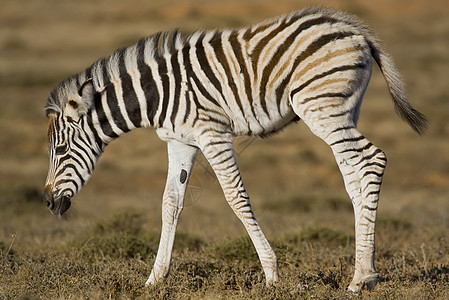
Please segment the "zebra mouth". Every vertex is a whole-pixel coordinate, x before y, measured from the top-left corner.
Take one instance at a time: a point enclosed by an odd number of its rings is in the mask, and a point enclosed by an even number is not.
[[[71,204],[71,198],[67,195],[63,195],[55,199],[48,191],[47,188],[45,192],[44,190],[44,200],[47,207],[50,211],[53,214],[59,217],[60,217],[70,208]]]
[[[71,201],[70,197],[66,196],[62,196],[60,199],[59,209],[58,210],[57,215],[60,217],[69,209],[71,205]]]

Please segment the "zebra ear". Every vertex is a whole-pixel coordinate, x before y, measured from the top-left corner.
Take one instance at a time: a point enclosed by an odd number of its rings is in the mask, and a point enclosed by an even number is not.
[[[67,103],[64,111],[65,115],[69,120],[78,121],[81,116],[86,114],[90,109],[92,105],[94,98],[95,91],[92,79],[90,78],[84,82],[77,92]]]

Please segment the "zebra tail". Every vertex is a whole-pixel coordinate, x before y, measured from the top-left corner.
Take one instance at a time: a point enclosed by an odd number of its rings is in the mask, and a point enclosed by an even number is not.
[[[428,122],[425,116],[414,108],[412,106],[407,100],[406,96],[404,83],[396,66],[391,56],[382,49],[380,41],[369,31],[365,31],[365,36],[371,49],[372,56],[378,65],[385,79],[394,103],[395,110],[401,117],[404,120],[419,134],[423,134],[427,130]]]

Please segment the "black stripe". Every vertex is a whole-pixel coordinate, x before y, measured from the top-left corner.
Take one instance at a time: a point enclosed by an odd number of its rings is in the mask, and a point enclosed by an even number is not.
[[[183,123],[186,123],[187,119],[190,114],[190,105],[192,100],[190,98],[190,92],[187,90],[185,93],[185,97],[184,97],[186,105],[185,114],[184,113]]]
[[[340,154],[348,152],[359,152],[359,153],[364,151],[365,150],[369,149],[369,148],[374,145],[370,142],[367,142],[369,143],[362,148],[353,148],[344,150],[340,152],[337,152]],[[367,157],[362,157],[362,159],[357,163],[355,165],[359,164],[362,161],[367,159]],[[373,156],[369,157],[370,158]]]
[[[360,137],[349,138],[345,138],[337,141],[330,144],[329,145],[329,146],[333,147],[332,146],[342,143],[348,142],[352,142],[359,141],[364,139],[364,136],[358,136]]]
[[[92,78],[92,66],[91,66],[85,70],[85,78],[90,79],[88,78]]]
[[[200,36],[195,46],[196,50],[196,56],[200,65],[202,70],[205,74],[212,84],[222,96],[224,98],[222,90],[222,87],[219,80],[217,78],[213,72],[208,59],[205,53],[205,50],[203,44],[204,36],[204,35]],[[183,51],[184,56],[188,55],[188,51],[184,52]],[[214,103],[218,106],[217,102]]]
[[[80,180],[82,185],[84,185],[85,181],[82,177],[81,175],[74,164],[68,163],[70,164],[66,164],[63,169],[58,172],[56,176],[57,177],[64,173],[67,169],[69,169],[73,170],[76,174],[76,175]],[[70,180],[67,180],[63,179],[63,180],[68,181]]]
[[[103,82],[106,86],[110,81],[110,79],[109,74],[106,67],[107,62],[106,61],[106,57],[99,62],[101,67],[103,71]]]
[[[162,107],[161,112],[159,117],[158,126],[162,127],[167,114],[167,111],[169,99],[169,94],[170,84],[168,75],[167,64],[164,58],[162,58],[157,60],[158,64],[158,73],[160,77],[162,83],[163,89],[162,94],[163,92],[162,99]]]
[[[144,94],[146,101],[147,105],[146,110],[146,114],[149,120],[151,127],[154,123],[154,116],[157,111],[159,103],[159,96],[158,92],[157,87],[153,78],[150,67],[145,63],[145,59],[146,43],[148,39],[144,38],[137,43],[138,55],[137,61],[138,71],[140,74],[140,85]]]
[[[341,127],[333,130],[331,133],[334,133],[345,130],[345,131],[348,130],[356,128],[353,126],[343,126],[345,127]]]
[[[366,197],[368,197],[372,195],[378,196],[380,194],[380,190],[375,190],[377,191],[372,191],[367,194],[366,193]]]
[[[55,186],[59,186],[59,185],[67,183],[71,183],[75,186],[75,190],[78,191],[79,191],[80,188],[78,184],[75,180],[71,179],[64,179],[57,181],[55,184]],[[67,190],[71,190],[69,189],[64,189]]]
[[[102,103],[100,94],[97,94],[98,96],[94,98],[95,111],[96,111],[98,119],[101,129],[106,136],[113,138],[117,138],[118,136],[112,129],[112,128],[105,114],[104,109]]]
[[[377,154],[382,152],[382,150],[378,149],[377,149],[370,155],[362,157],[366,160],[368,160],[372,158],[377,155]],[[369,144],[369,147],[368,148],[374,145],[371,143],[368,144],[368,145],[363,148],[365,149]]]
[[[197,108],[203,108],[203,107],[199,102],[196,94],[192,86],[192,79],[200,92],[206,99],[212,103],[217,106],[219,106],[219,104],[216,100],[207,90],[203,85],[196,75],[193,69],[189,55],[190,47],[187,46],[183,48],[184,65],[186,72],[189,88],[189,90],[193,92],[194,98],[194,100],[197,106]]]
[[[367,163],[360,168],[361,169],[365,168],[366,167],[373,166],[377,166],[381,168],[385,168],[385,165],[382,164],[378,162],[370,162],[368,163]]]
[[[235,100],[238,105],[241,112],[244,115],[242,104],[239,95],[238,89],[235,83],[235,79],[232,74],[231,69],[228,63],[227,58],[224,52],[222,42],[222,37],[221,33],[216,33],[212,39],[210,40],[210,44],[213,48],[217,59],[222,66],[224,70],[227,77],[227,82],[231,89],[234,95]]]
[[[86,118],[87,119],[87,123],[83,122],[81,124],[81,130],[83,130],[86,134],[87,142],[83,139],[80,140],[89,148],[96,157],[97,157],[101,154],[96,152],[96,147],[92,147],[98,142],[96,141],[97,135],[96,131],[92,129],[91,124],[91,111],[90,111]],[[93,133],[94,137],[93,141],[86,127],[87,126]],[[96,146],[100,149],[102,149],[100,144]]]
[[[85,184],[85,180],[84,179],[79,172],[75,165],[72,164],[68,164],[64,167],[69,168],[73,169],[73,170],[76,174],[76,176],[80,179],[82,187]]]
[[[77,155],[83,160],[84,164],[89,171],[95,166],[95,164],[94,160],[90,157],[89,153],[88,153],[84,150],[82,146],[74,141],[72,141],[73,145],[74,145],[83,152],[85,153],[88,158],[89,162],[81,155],[83,154],[72,148],[72,151]],[[91,165],[92,167],[92,168],[90,167]]]
[[[249,209],[244,212],[251,212],[251,205],[245,201],[240,201],[242,202],[241,206],[237,207],[235,206],[237,205],[234,205],[234,209],[239,210],[237,211],[241,211],[245,208]],[[247,199],[249,199],[240,195],[239,197],[242,198]]]
[[[192,126],[193,127],[195,127],[196,123],[200,120],[199,116],[199,112],[198,110],[202,107],[199,103],[199,101],[197,97],[196,93],[192,92],[193,100],[194,101],[196,106],[196,111],[195,109],[196,114],[193,121]],[[193,92],[190,81],[188,81],[189,90]]]
[[[61,130],[61,122],[62,114],[54,123],[54,129],[56,141],[58,141],[63,140],[61,135],[63,135],[65,131]]]
[[[119,62],[119,66],[121,79],[122,92],[123,99],[128,116],[131,121],[135,127],[140,127],[141,123],[141,111],[137,95],[134,89],[131,76],[126,70],[125,59],[124,53],[123,53]]]
[[[241,190],[239,190],[240,196],[242,198],[249,200],[250,198],[245,189]],[[252,205],[249,203],[246,204],[250,207]],[[241,178],[240,176],[239,180],[239,184],[240,184]]]
[[[71,156],[66,153],[66,154],[58,159],[58,164],[61,165],[62,165],[64,161],[71,159]]]
[[[364,192],[368,189],[370,185],[376,185],[380,186],[381,184],[381,182],[377,181],[371,181],[369,182],[368,182],[362,192]]]
[[[381,173],[380,173],[373,171],[367,171],[363,174],[362,178],[368,175],[376,175],[377,177],[381,177],[383,176],[383,172]]]
[[[126,122],[120,111],[120,109],[118,103],[118,99],[115,90],[115,84],[112,84],[107,86],[106,91],[106,101],[111,113],[112,118],[111,122],[114,122],[116,126],[124,132],[128,132],[130,129],[127,127]]]
[[[179,108],[179,103],[181,91],[181,85],[182,79],[181,72],[179,64],[176,53],[174,53],[171,58],[171,68],[173,72],[175,84],[174,98],[173,101],[172,111],[170,119],[172,124],[173,127],[175,123],[175,119]]]
[[[118,68],[120,77],[127,72],[124,59],[124,54],[125,48],[124,48],[116,51],[113,55],[118,57]]]
[[[140,84],[145,96],[147,104],[147,109],[146,113],[148,117],[151,126],[155,125],[154,124],[154,118],[156,113],[158,109],[160,96],[158,91],[157,86],[153,78],[150,67],[143,63],[138,65],[139,67],[139,71],[141,75],[140,80]]]
[[[72,161],[73,161],[79,166],[83,169],[84,169],[84,165],[86,169],[89,170],[88,166],[82,163],[77,157],[78,156],[84,161],[84,159],[80,156],[79,155],[79,153],[75,150],[72,149],[72,152],[76,154],[74,156],[72,153],[71,157]]]
[[[97,131],[93,124],[92,120],[92,116],[93,110],[90,110],[87,115],[87,123],[90,129],[93,133],[95,142],[97,145],[99,149],[103,150],[105,145],[104,143],[99,136]],[[96,95],[100,96],[97,94],[94,96],[94,107],[98,106],[95,103],[95,102],[101,97],[96,97]],[[99,153],[96,154],[99,156]],[[98,110],[97,113],[98,115]]]

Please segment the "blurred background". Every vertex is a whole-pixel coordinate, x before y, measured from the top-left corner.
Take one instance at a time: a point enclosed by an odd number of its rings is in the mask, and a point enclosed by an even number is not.
[[[145,215],[145,227],[160,230],[160,204],[165,182],[167,163],[166,145],[158,139],[152,129],[138,129],[109,144],[90,181],[75,199],[67,218],[61,221],[50,215],[41,201],[48,165],[46,137],[47,122],[43,108],[49,93],[61,80],[84,69],[97,59],[108,55],[117,48],[134,44],[139,38],[160,31],[178,28],[186,32],[202,29],[241,27],[311,5],[321,5],[341,9],[358,16],[375,31],[395,60],[405,80],[410,102],[428,117],[430,126],[427,135],[418,136],[396,115],[383,78],[376,65],[362,108],[359,125],[360,131],[387,154],[388,160],[379,208],[378,247],[407,240],[407,247],[419,249],[424,242],[428,252],[439,251],[441,255],[430,258],[434,264],[449,264],[447,233],[449,222],[449,3],[444,0],[335,0],[331,1],[277,0],[144,1],[90,0],[69,1],[49,0],[22,1],[0,0],[0,247],[7,249],[15,235],[12,247],[18,251],[52,248],[54,244],[70,240],[99,220],[120,210],[135,210]],[[287,231],[314,224],[350,231],[353,227],[351,204],[345,192],[343,182],[330,149],[320,140],[312,135],[304,124],[299,123],[268,139],[239,138],[236,142],[240,167],[257,216],[269,239]],[[228,207],[215,179],[203,158],[199,157],[191,182],[179,228],[181,232],[200,236],[206,240],[213,240],[223,236],[240,236],[245,234],[244,229]],[[391,222],[411,226],[412,231],[392,239],[396,227],[387,227]],[[426,237],[424,241],[417,237],[418,233]],[[310,209],[310,205],[317,205],[318,209]]]

